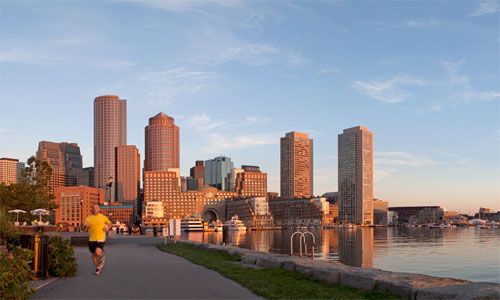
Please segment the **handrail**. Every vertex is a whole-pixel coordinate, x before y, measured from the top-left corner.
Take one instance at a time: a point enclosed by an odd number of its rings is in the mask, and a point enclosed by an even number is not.
[[[298,231],[293,233],[290,239],[291,247],[291,254],[289,255],[293,256],[294,255],[293,250],[293,239],[296,234],[300,234],[299,240],[300,252],[300,256],[303,256],[302,247],[302,243],[304,243],[305,250],[305,254],[307,257],[307,249],[306,234],[310,234],[311,235],[313,240],[312,251],[312,257],[314,260],[315,235],[309,231],[305,232],[303,232]]]

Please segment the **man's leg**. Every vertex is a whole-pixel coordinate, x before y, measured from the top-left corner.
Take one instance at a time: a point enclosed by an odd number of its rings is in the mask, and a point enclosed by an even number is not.
[[[96,262],[98,259],[98,264],[96,264],[96,265],[98,269],[102,269],[104,265],[105,261],[105,257],[103,251],[100,247],[97,247],[96,250]]]

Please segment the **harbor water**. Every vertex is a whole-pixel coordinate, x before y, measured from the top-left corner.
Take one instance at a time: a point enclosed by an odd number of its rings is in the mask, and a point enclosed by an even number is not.
[[[389,227],[369,228],[364,227],[351,229],[300,230],[312,232],[315,240],[314,251],[314,259],[333,261],[356,267],[377,268],[390,271],[416,273],[437,276],[463,279],[467,280],[500,283],[500,228],[480,229],[479,227],[434,229],[422,228]],[[293,246],[294,255],[300,255],[299,235],[295,235],[292,244],[290,238],[296,230],[263,230],[265,231],[229,232],[225,235],[221,232],[182,232],[182,238],[207,243],[220,244],[224,243],[248,249],[273,253],[290,254]],[[301,254],[312,257],[313,238],[307,234],[306,239],[307,250],[304,246]]]

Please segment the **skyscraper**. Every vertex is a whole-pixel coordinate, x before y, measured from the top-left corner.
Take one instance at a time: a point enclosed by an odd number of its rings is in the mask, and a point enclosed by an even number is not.
[[[117,201],[128,204],[132,204],[138,197],[140,185],[140,155],[136,146],[132,145],[116,146],[116,197]]]
[[[162,113],[160,113],[149,119],[149,125],[145,127],[145,150],[144,171],[165,171],[170,168],[180,168],[180,157],[179,134],[179,127],[174,124],[174,119]]]
[[[313,197],[313,140],[309,138],[307,134],[296,132],[290,132],[286,134],[286,136],[281,138],[281,142],[280,151],[281,149],[280,183],[281,197],[287,199]]]
[[[94,183],[95,187],[106,187],[109,177],[113,177],[113,181],[115,180],[116,158],[116,146],[127,145],[127,100],[120,100],[118,96],[108,95],[95,98],[94,103],[94,168],[95,178]]]
[[[14,184],[18,182],[20,178],[21,172],[21,171],[24,167],[24,163],[18,161],[18,159],[6,158],[0,158],[0,184],[4,183],[7,185]]]
[[[52,191],[57,187],[62,187],[75,186],[77,182],[76,181],[77,174],[82,168],[82,158],[78,144],[74,143],[57,143],[46,141],[41,141],[39,144],[38,150],[35,157],[40,161],[46,161],[52,169],[52,177],[49,183]]]
[[[338,177],[339,221],[360,224],[369,225],[373,224],[373,210],[372,206],[373,200],[373,134],[364,127],[359,126],[343,130],[343,133],[338,135]]]
[[[205,185],[208,185],[224,191],[228,190],[228,184],[232,170],[234,166],[233,162],[231,162],[231,158],[223,156],[220,156],[213,159],[205,161]]]

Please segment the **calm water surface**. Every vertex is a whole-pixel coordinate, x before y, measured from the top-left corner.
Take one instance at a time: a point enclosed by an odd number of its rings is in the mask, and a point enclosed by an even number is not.
[[[372,228],[312,230],[316,240],[315,259],[337,261],[348,265],[360,267],[373,267],[391,271],[416,273],[437,276],[457,278],[475,281],[480,281],[500,283],[500,229],[459,228],[447,229],[403,228],[391,227],[387,228]],[[205,233],[183,232],[183,238],[201,242],[219,244],[224,242],[244,248],[273,253],[290,254],[291,249],[290,240],[293,230],[277,230],[271,231],[231,232],[225,236],[221,233]],[[293,245],[294,253],[299,254],[299,239],[296,235]],[[307,241],[309,254],[311,253],[312,237],[308,236]]]

